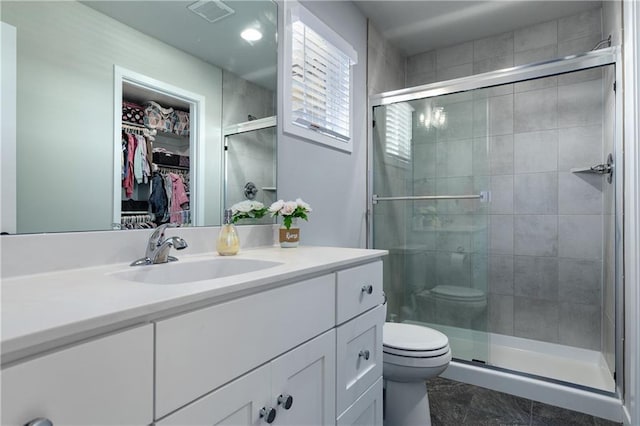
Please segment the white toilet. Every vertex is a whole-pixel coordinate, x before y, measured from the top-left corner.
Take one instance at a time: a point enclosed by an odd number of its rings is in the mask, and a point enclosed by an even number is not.
[[[383,333],[383,377],[385,381],[385,405],[384,426],[431,425],[426,380],[437,376],[447,368],[452,357],[447,336],[440,332],[429,328],[416,325],[389,322],[384,324]]]
[[[416,304],[423,321],[464,328],[473,328],[473,321],[480,316],[486,311],[487,303],[486,293],[478,289],[460,286],[448,285],[438,285],[429,290],[424,290],[415,295]]]

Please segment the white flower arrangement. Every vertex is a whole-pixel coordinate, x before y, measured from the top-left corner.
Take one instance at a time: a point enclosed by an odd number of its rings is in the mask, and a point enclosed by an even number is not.
[[[300,218],[308,221],[308,213],[312,211],[311,206],[302,200],[302,199],[298,198],[294,201],[288,201],[278,200],[271,205],[268,210],[273,216],[283,216],[283,224],[286,229],[290,229],[294,218]]]
[[[260,202],[251,200],[245,200],[235,204],[231,207],[232,213],[232,221],[234,224],[241,219],[245,219],[249,218],[256,219],[262,218],[268,211],[264,204]]]

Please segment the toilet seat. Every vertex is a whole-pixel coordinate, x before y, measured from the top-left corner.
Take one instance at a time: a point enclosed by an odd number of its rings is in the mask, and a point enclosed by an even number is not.
[[[452,358],[452,355],[449,347],[447,347],[445,352],[437,356],[429,357],[423,357],[401,356],[390,354],[386,352],[383,352],[383,362],[387,364],[391,364],[403,367],[424,368],[433,368],[442,367],[449,364]]]
[[[447,353],[450,349],[448,345],[439,349],[427,351],[410,351],[393,348],[387,347],[383,345],[383,353],[388,354],[405,357],[420,358],[430,358],[439,356]]]
[[[447,285],[438,285],[429,290],[428,290],[434,298],[445,300],[465,302],[482,302],[486,301],[486,295],[482,290],[466,287]]]

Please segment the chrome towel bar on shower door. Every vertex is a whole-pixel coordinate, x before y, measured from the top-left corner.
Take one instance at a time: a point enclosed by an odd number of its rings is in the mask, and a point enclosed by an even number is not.
[[[377,204],[380,201],[395,201],[408,200],[412,201],[429,200],[447,200],[470,199],[478,199],[482,202],[490,202],[490,191],[481,191],[480,194],[462,195],[447,195],[425,196],[408,196],[386,197],[381,197],[376,194],[372,195],[372,200],[373,204]]]

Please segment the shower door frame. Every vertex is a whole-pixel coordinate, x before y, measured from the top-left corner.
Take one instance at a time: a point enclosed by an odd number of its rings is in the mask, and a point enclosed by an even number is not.
[[[623,81],[622,73],[621,52],[619,45],[607,48],[547,61],[508,68],[470,76],[372,95],[369,98],[368,113],[367,160],[367,248],[373,248],[373,206],[375,202],[373,191],[373,111],[375,107],[427,98],[432,98],[460,92],[496,86],[609,65],[615,65],[615,82]],[[615,233],[617,238],[615,248],[615,302],[616,306],[615,319],[615,392],[611,393],[594,389],[588,391],[621,398],[624,387],[623,359],[624,313],[622,308],[623,298],[623,253],[618,249],[624,246],[622,226],[624,175],[622,168],[623,160],[622,116],[623,107],[622,97],[616,92],[615,101],[614,134],[615,159],[614,163],[615,183]],[[512,374],[527,375],[515,371]],[[493,368],[487,365],[482,368]],[[391,194],[376,194],[386,196]]]

